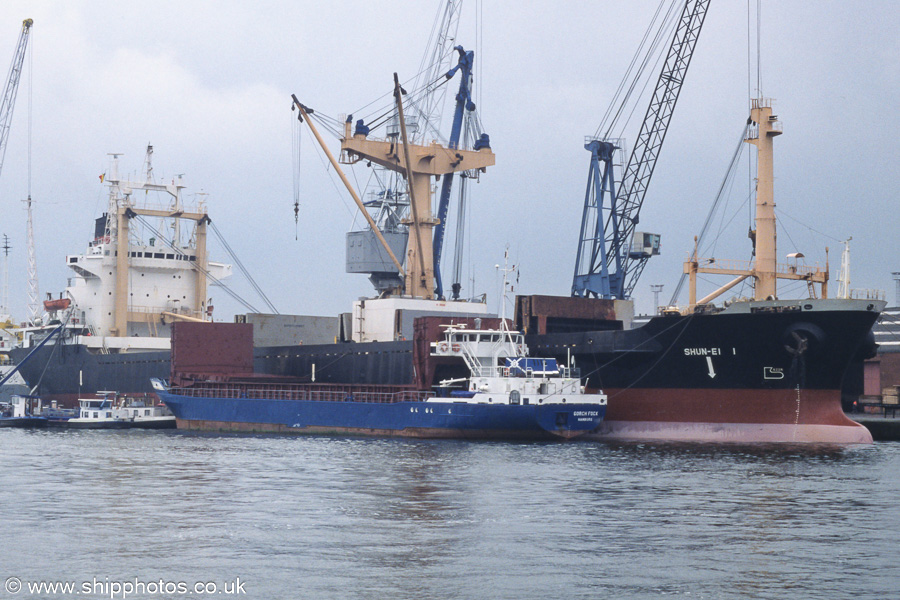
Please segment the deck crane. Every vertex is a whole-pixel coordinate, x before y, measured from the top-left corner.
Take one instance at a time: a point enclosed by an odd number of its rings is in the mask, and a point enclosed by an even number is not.
[[[683,83],[709,4],[709,0],[685,0],[684,8],[676,25],[672,41],[632,153],[625,167],[621,182],[617,187],[614,174],[614,155],[623,147],[613,139],[589,139],[584,147],[591,152],[590,167],[571,296],[624,299],[629,298],[649,257],[659,253],[659,236],[655,234],[636,234],[635,229],[639,221],[639,213]]]
[[[415,100],[409,102],[406,123],[412,142],[426,144],[429,140],[443,137],[439,131],[447,88],[445,76],[453,66],[454,50],[463,0],[443,0],[440,4],[422,61],[411,88],[415,91]],[[403,175],[372,163],[375,189],[366,193],[368,197],[363,203],[382,236],[388,239],[397,253],[402,253],[408,235],[407,228],[410,210],[408,184]],[[402,286],[402,276],[393,269],[374,243],[375,233],[370,228],[348,233],[347,272],[367,273],[378,294],[390,293]],[[395,107],[388,126],[388,135],[397,138],[400,130]],[[377,260],[371,260],[369,253],[351,254],[350,247],[370,247],[376,250]]]
[[[425,145],[436,139],[445,139],[448,151],[453,152],[472,144],[473,149],[490,148],[488,136],[481,131],[472,97],[474,53],[456,44],[456,37],[463,0],[444,0],[441,4],[427,49],[407,100],[407,112],[404,123],[412,142]],[[378,187],[363,204],[381,234],[401,257],[408,236],[407,227],[410,223],[410,193],[406,175],[370,161]],[[372,225],[368,229],[348,233],[347,272],[367,273],[379,294],[393,294],[404,285],[398,274],[388,262],[373,237]],[[463,171],[456,180],[451,173],[444,175],[434,209],[435,219],[430,253],[434,263],[426,268],[434,282],[427,287],[433,289],[435,298],[444,300],[444,285],[440,265],[449,210],[454,183],[458,180],[459,214],[463,214],[466,184],[470,178],[478,176],[477,172]],[[444,97],[451,81],[459,73],[460,79],[449,139],[445,138],[440,129]],[[459,272],[461,259],[457,247],[453,272],[453,298],[458,299],[461,288]],[[397,141],[401,129],[396,107],[387,127],[388,137]],[[457,217],[457,246],[461,246],[463,218]],[[368,134],[371,129],[363,122],[358,120],[356,132]]]
[[[33,21],[32,19],[24,19],[13,60],[10,67],[0,109],[0,172],[3,165],[15,102],[24,61],[26,47]]]

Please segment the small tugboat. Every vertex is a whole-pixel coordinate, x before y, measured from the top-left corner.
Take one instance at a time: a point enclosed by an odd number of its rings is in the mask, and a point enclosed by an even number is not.
[[[155,429],[175,428],[175,417],[164,405],[151,402],[147,399],[120,395],[112,391],[100,391],[95,398],[79,399],[79,407],[77,416],[67,419],[50,419],[50,426],[55,427],[86,429],[128,429],[132,428]]]
[[[13,395],[10,400],[9,404],[0,409],[0,427],[29,428],[42,428],[48,426],[48,419],[42,416],[34,415],[33,404],[36,398],[32,396],[22,395]]]

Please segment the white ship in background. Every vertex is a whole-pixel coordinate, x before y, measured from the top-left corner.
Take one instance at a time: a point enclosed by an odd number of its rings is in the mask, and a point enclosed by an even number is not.
[[[40,379],[44,365],[51,361],[73,363],[60,370],[49,369],[41,382],[50,389],[93,388],[84,379],[100,378],[109,387],[110,381],[104,373],[103,365],[117,373],[115,355],[136,355],[128,359],[132,363],[142,352],[164,355],[143,357],[156,366],[152,373],[167,369],[172,322],[177,320],[212,321],[213,305],[209,297],[208,286],[231,276],[232,265],[209,260],[207,249],[207,227],[210,222],[204,202],[186,203],[183,196],[184,184],[180,175],[164,183],[154,183],[151,162],[153,148],[148,145],[142,182],[119,178],[118,154],[113,154],[109,171],[100,178],[109,188],[108,209],[95,222],[94,233],[84,253],[65,256],[66,264],[73,272],[66,289],[54,299],[49,293],[44,305],[45,323],[21,329],[22,348],[13,351],[13,359],[20,363],[29,350],[63,323],[61,344],[55,339],[21,367],[26,380],[31,383]],[[132,390],[131,381],[117,381],[115,376],[112,383],[121,383],[125,391],[140,391],[150,383]],[[64,375],[65,381],[47,381]],[[146,374],[141,372],[135,376],[143,380]],[[99,365],[94,357],[103,357]]]
[[[167,183],[153,183],[150,162],[153,146],[148,146],[146,164],[146,181],[121,180],[118,174],[118,155],[113,155],[110,173],[102,177],[109,187],[109,204],[107,212],[96,221],[94,236],[83,254],[66,256],[66,264],[75,272],[60,299],[45,301],[44,308],[56,319],[67,324],[67,330],[77,333],[75,341],[97,352],[123,352],[169,348],[170,324],[173,320],[211,320],[213,307],[208,298],[208,282],[221,280],[231,275],[231,265],[209,261],[206,246],[208,218],[204,201],[187,206],[182,198],[183,183],[180,175]]]

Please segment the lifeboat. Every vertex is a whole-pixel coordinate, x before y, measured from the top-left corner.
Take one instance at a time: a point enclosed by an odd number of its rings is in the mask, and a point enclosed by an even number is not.
[[[49,300],[45,300],[43,303],[44,309],[49,312],[64,310],[68,308],[71,303],[71,299],[67,298],[59,298],[61,299]]]

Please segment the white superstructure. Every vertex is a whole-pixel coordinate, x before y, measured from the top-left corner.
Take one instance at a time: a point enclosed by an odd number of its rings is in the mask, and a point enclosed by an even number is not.
[[[430,398],[428,402],[462,402],[484,404],[590,404],[605,406],[608,398],[605,393],[587,394],[580,380],[578,370],[573,367],[559,365],[555,359],[529,357],[523,333],[509,331],[504,319],[500,329],[469,329],[461,325],[446,326],[444,340],[432,344],[432,355],[438,357],[459,357],[465,362],[471,377],[441,381],[441,387],[453,389],[448,397]]]
[[[352,340],[356,342],[391,341],[413,338],[413,322],[416,317],[436,315],[459,317],[489,317],[487,304],[482,302],[449,301],[389,296],[382,298],[361,299],[353,303],[352,322]]]
[[[145,399],[119,396],[116,392],[108,391],[97,392],[97,398],[79,399],[79,408],[76,416],[66,421],[66,426],[82,428],[101,428],[109,426],[159,428],[174,427],[175,418],[164,404]]]
[[[104,352],[123,352],[169,348],[171,322],[175,320],[211,320],[212,306],[207,291],[208,285],[231,276],[231,265],[208,261],[206,249],[206,226],[209,221],[204,201],[187,206],[182,198],[183,182],[180,175],[166,183],[154,183],[148,161],[153,149],[149,146],[146,165],[147,181],[129,181],[118,177],[118,155],[113,155],[111,169],[103,178],[109,189],[108,211],[96,222],[94,235],[84,253],[66,256],[66,264],[73,272],[65,292],[59,299],[49,299],[43,303],[51,319],[66,323],[70,340]]]

